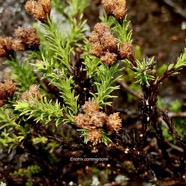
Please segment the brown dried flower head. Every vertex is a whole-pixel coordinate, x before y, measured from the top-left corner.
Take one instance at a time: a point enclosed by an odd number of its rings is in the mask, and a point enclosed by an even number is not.
[[[129,43],[122,43],[119,50],[119,57],[122,59],[129,58],[132,54],[132,45]]]
[[[4,47],[5,47],[4,38],[0,37],[0,57],[6,57],[7,54]]]
[[[116,61],[117,59],[117,55],[114,53],[106,52],[104,56],[101,57],[101,61],[109,65],[113,65]]]
[[[101,133],[102,135],[101,129],[91,129],[87,132],[87,136],[88,140],[89,141],[95,144],[98,143],[102,142],[101,141]]]
[[[50,15],[51,7],[51,5],[50,0],[39,0],[38,3],[39,4],[41,4],[45,13],[49,15]]]
[[[101,128],[105,124],[107,119],[107,115],[105,113],[101,112],[99,112],[99,106],[97,102],[95,101],[90,102],[86,101],[84,105],[82,106],[82,110],[83,110],[85,114],[81,114],[81,113],[76,116],[74,120],[76,125],[80,128],[88,128],[86,129],[95,128]]]
[[[112,131],[115,130],[113,131],[117,131],[121,128],[122,124],[122,121],[120,117],[119,118],[119,113],[117,112],[118,113],[114,113],[108,116],[107,123],[106,123],[108,130]]]
[[[108,24],[106,23],[98,23],[94,26],[94,30],[96,34],[97,33],[99,37],[106,33],[109,33],[110,32],[110,28]]]
[[[30,102],[28,103],[32,106],[35,104],[33,100],[33,98],[37,98],[35,99],[39,100],[41,99],[41,95],[39,89],[37,85],[34,84],[30,86],[29,90],[28,90],[21,95],[20,99],[21,101],[25,101]]]
[[[6,57],[10,54],[11,54],[13,50],[12,47],[13,41],[11,37],[6,37],[4,38],[0,37],[0,57]]]
[[[15,51],[24,51],[25,50],[25,46],[22,42],[22,41],[18,39],[14,39],[12,45],[12,49]]]
[[[82,128],[89,128],[90,122],[89,124],[90,118],[88,115],[84,114],[80,114],[82,113],[78,114],[79,115],[75,116],[74,121],[77,126],[77,127]]]
[[[96,56],[97,57],[101,58],[102,55],[104,55],[103,49],[102,45],[98,42],[94,42],[96,43],[91,43],[91,46],[90,53]]]
[[[99,110],[99,106],[97,102],[95,101],[86,101],[84,105],[83,104],[82,109],[86,114],[90,115],[95,112],[98,112]]]
[[[11,80],[5,80],[4,85],[6,92],[7,96],[13,97],[12,96],[14,95],[16,88],[15,83]]]
[[[117,46],[118,42],[114,36],[109,32],[108,34],[103,34],[103,35],[101,39],[101,43],[103,47],[104,50],[106,51],[113,52],[117,52]]]
[[[25,29],[27,28],[18,27],[20,28],[16,29],[14,34],[15,38],[10,37],[6,37],[4,38],[0,37],[0,57],[6,57],[13,54],[13,51],[24,51],[27,46],[27,48],[32,47],[36,47],[40,45],[40,40],[38,36],[35,28],[31,28]]]
[[[4,84],[0,82],[0,100],[1,100],[5,99],[6,95],[6,90]]]
[[[47,17],[50,13],[50,8],[51,10],[50,4],[50,0],[40,0],[37,2],[33,0],[28,0],[30,1],[27,1],[25,5],[25,9],[37,19],[41,21],[42,22],[46,23],[47,21]]]
[[[15,38],[16,38],[20,40],[21,40],[21,42],[29,47],[36,47],[40,45],[40,39],[37,34],[37,30],[34,28],[26,28],[20,27],[16,29],[14,34]]]
[[[90,122],[91,126],[98,128],[104,127],[102,126],[106,123],[107,119],[107,115],[105,113],[101,112],[93,112],[95,113],[91,116],[89,124]]]
[[[120,20],[124,18],[126,14],[126,0],[102,0],[103,7],[104,7],[108,14],[110,14],[114,16],[118,19]]]
[[[12,49],[12,44],[13,42],[12,37],[5,37],[4,40],[4,44],[6,48],[7,51],[11,51]]]

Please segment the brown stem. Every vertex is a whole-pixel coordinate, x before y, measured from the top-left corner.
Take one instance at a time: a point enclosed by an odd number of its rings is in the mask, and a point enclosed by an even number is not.
[[[119,83],[122,87],[123,88],[128,92],[134,96],[139,99],[141,99],[141,97],[140,93],[137,92],[132,89],[124,82],[120,80],[118,80],[117,83]]]

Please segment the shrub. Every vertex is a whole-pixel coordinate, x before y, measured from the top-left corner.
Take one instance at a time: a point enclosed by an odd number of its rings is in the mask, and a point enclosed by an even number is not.
[[[24,8],[36,19],[41,22],[34,28],[25,28],[19,27],[11,37],[0,38],[0,56],[8,58],[5,63],[11,68],[11,80],[6,80],[0,84],[0,124],[0,143],[3,153],[16,153],[14,159],[3,163],[0,176],[8,183],[14,183],[37,184],[45,181],[49,185],[60,185],[71,180],[77,182],[78,174],[77,170],[84,171],[90,166],[92,171],[94,166],[99,167],[105,171],[117,169],[117,174],[136,174],[144,178],[157,180],[162,178],[157,171],[157,164],[149,149],[161,150],[160,160],[165,159],[165,164],[169,171],[165,170],[166,176],[179,170],[177,175],[182,180],[184,172],[183,164],[186,147],[185,142],[178,134],[175,127],[167,113],[157,108],[157,100],[160,86],[165,79],[178,73],[186,64],[186,49],[180,56],[175,63],[169,65],[160,72],[156,67],[154,58],[146,58],[141,60],[135,59],[132,44],[132,31],[130,31],[126,13],[126,2],[122,0],[103,0],[102,4],[105,12],[90,34],[83,12],[90,3],[88,0],[82,0],[79,7],[79,0],[69,0],[61,4],[58,0],[51,2],[62,15],[61,23],[55,21],[52,14],[50,0],[45,1],[41,0],[37,1],[28,0]],[[137,120],[141,122],[141,127],[129,130],[122,120],[121,114],[112,107],[112,102],[115,97],[114,92],[120,88],[118,83],[122,85],[124,72],[131,72],[134,82],[142,88],[137,96],[140,101],[140,113]],[[161,126],[166,125],[171,135],[176,141],[180,155],[179,163],[171,162],[171,156],[165,147],[167,143]],[[104,168],[106,162],[96,162],[93,167],[92,162],[72,162],[70,157],[76,158],[80,157],[87,158],[108,157],[111,167]],[[15,163],[21,153],[26,158],[25,162]],[[10,164],[14,161],[15,167]],[[134,92],[128,87],[130,93]]]

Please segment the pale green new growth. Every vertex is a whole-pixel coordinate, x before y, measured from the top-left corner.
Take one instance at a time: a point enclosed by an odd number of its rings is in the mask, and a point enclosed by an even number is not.
[[[63,124],[63,112],[61,108],[59,103],[57,101],[54,103],[51,102],[53,101],[48,101],[45,96],[42,100],[39,101],[33,98],[32,103],[32,104],[26,101],[17,101],[17,102],[14,106],[16,111],[19,111],[21,117],[22,116],[26,116],[25,119],[26,120],[33,118],[36,122],[40,122],[46,125],[48,122],[53,121],[56,125]]]
[[[26,168],[20,168],[19,170],[15,171],[12,173],[11,174],[15,176],[23,176],[23,175],[27,177],[31,177],[31,176],[40,172],[41,171],[41,167],[40,169],[39,165],[31,165]]]
[[[100,59],[92,55],[91,56],[89,52],[90,50],[90,43],[86,38],[84,41],[85,46],[84,44],[84,54],[82,56],[84,60],[83,64],[85,65],[84,70],[86,72],[87,78],[92,78],[95,74],[97,70],[98,69],[100,64],[102,63]]]
[[[33,137],[32,139],[32,143],[35,145],[42,143],[42,144],[46,144],[48,140],[49,139],[43,136],[39,135],[38,137]]]
[[[135,71],[136,75],[136,79],[138,79],[135,81],[141,85],[146,85],[147,87],[150,86],[150,81],[154,80],[154,76],[152,74],[152,70],[154,59],[155,58],[150,58],[152,59],[143,59],[142,61],[136,60],[136,67],[133,67]]]
[[[113,85],[120,77],[121,76],[116,77],[116,76],[119,72],[122,69],[119,69],[119,64],[117,63],[110,67],[107,65],[103,63],[97,69],[94,77],[93,78],[95,79],[95,83],[94,84],[96,85],[97,91],[95,94],[91,94],[93,95],[93,100],[95,101],[101,106],[108,105],[112,105],[110,104],[113,103],[108,100],[117,96],[111,95],[111,94],[113,91],[119,89],[119,86]]]
[[[14,118],[10,118],[10,114],[8,109],[2,108],[0,108],[0,127],[1,135],[0,142],[0,146],[5,146],[5,147],[9,146],[9,151],[15,146],[19,144],[26,136],[28,134],[27,129],[22,126],[18,124],[14,121]],[[13,133],[16,131],[16,134]]]
[[[10,59],[4,62],[6,63],[3,64],[9,65],[11,69],[12,73],[12,78],[16,84],[17,88],[20,92],[23,92],[27,90],[30,86],[36,82],[36,79],[33,68],[32,69],[31,65],[25,62],[18,61],[18,59],[16,58],[14,59]]]
[[[186,47],[184,50],[184,53],[180,55],[180,56],[177,61],[175,65],[175,69],[177,70],[181,70],[182,68],[186,66]]]

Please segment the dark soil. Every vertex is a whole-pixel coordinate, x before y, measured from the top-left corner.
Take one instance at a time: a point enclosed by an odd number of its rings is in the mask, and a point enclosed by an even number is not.
[[[185,177],[186,175],[186,162],[183,147],[178,144],[173,146],[165,141],[159,142],[154,132],[148,134],[148,138],[143,147],[140,147],[141,141],[140,130],[141,125],[137,119],[139,114],[134,107],[131,116],[126,119],[124,112],[123,117],[126,120],[127,128],[122,130],[117,134],[112,136],[116,145],[112,145],[108,148],[103,145],[97,146],[97,150],[93,151],[91,145],[83,146],[79,140],[73,143],[63,143],[60,149],[55,152],[57,157],[62,161],[48,165],[52,160],[46,158],[44,151],[38,147],[37,149],[30,144],[24,144],[24,148],[20,148],[12,152],[8,159],[2,152],[0,155],[0,180],[3,172],[3,166],[8,165],[3,175],[8,179],[10,185],[21,185],[24,183],[18,178],[10,179],[5,172],[16,168],[14,166],[20,167],[31,163],[39,164],[43,169],[43,175],[30,179],[31,183],[34,180],[35,185],[67,185],[71,182],[80,184],[89,185],[93,175],[97,176],[103,185],[107,186],[118,185],[145,185],[143,181],[151,182],[160,185],[186,185]],[[186,29],[183,24],[186,24],[186,18],[183,12],[186,11],[186,4],[183,0],[173,1],[175,6],[170,5],[167,0],[143,0],[139,1],[133,0],[127,1],[128,13],[128,19],[131,20],[131,28],[133,31],[133,44],[141,46],[143,55],[149,57],[155,56],[157,62],[157,66],[166,63],[168,64],[174,62],[186,46],[185,40],[186,36]],[[0,35],[10,35],[14,29],[21,25],[29,25],[31,20],[23,11],[23,0],[19,5],[17,1],[6,0],[0,3],[0,22],[1,26],[0,31]],[[183,112],[186,99],[185,89],[186,80],[185,73],[186,69],[183,69],[183,73],[166,81],[161,88],[160,94],[167,103],[171,100],[178,99],[183,102]],[[86,15],[90,17],[90,25],[94,25],[98,20],[95,16],[99,15],[99,1],[97,5],[93,4]],[[70,157],[81,157],[92,158],[107,157],[109,161],[93,162],[70,161]],[[115,104],[117,108],[122,107],[126,100],[120,98]],[[129,183],[124,177],[120,177],[120,181],[116,184],[116,176],[125,175],[131,179]],[[32,153],[28,152],[32,148]],[[72,131],[74,129],[65,129]],[[118,94],[122,95],[123,91]],[[130,122],[135,125],[130,125]],[[180,9],[185,11],[178,11]],[[111,184],[104,184],[109,182]]]

